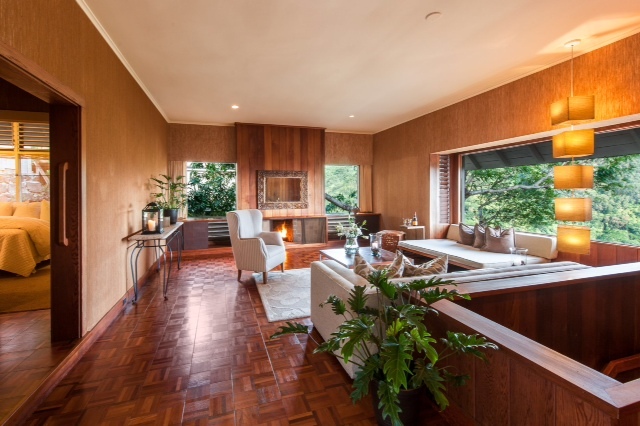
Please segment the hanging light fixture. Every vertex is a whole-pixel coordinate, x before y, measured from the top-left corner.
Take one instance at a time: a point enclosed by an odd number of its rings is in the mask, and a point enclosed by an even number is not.
[[[589,165],[575,165],[560,166],[554,166],[554,189],[593,189],[593,166]]]
[[[573,125],[582,122],[595,119],[595,99],[593,95],[589,96],[574,96],[574,80],[573,65],[574,47],[581,42],[577,39],[566,43],[565,47],[571,47],[570,76],[570,96],[552,104],[550,109],[552,125],[556,125],[567,124],[571,125],[571,130],[556,135],[552,137],[553,155],[554,158],[572,158],[593,155],[594,151],[594,143],[595,137],[593,129],[581,130],[573,130]]]
[[[586,255],[590,254],[590,228],[582,226],[573,226],[559,225],[557,231],[557,239],[558,243],[557,247],[559,251]]]
[[[574,78],[573,67],[574,47],[579,44],[582,40],[576,39],[565,43],[565,47],[571,48],[570,75],[570,96],[552,104],[550,109],[552,125],[569,124],[577,124],[584,121],[595,119],[595,99],[593,95],[587,96],[574,96]]]
[[[555,219],[561,221],[584,222],[592,220],[592,200],[589,198],[555,198]]]

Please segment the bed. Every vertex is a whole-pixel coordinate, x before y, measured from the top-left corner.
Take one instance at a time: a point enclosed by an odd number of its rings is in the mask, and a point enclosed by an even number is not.
[[[48,202],[39,203],[0,203],[6,205],[0,207],[0,222],[0,270],[27,277],[33,273],[37,264],[50,258],[50,227],[48,207]],[[12,211],[9,216],[6,204],[11,204]]]

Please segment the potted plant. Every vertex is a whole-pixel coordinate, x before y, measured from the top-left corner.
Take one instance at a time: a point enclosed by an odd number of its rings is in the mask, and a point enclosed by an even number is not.
[[[375,293],[367,294],[365,286],[354,286],[346,302],[332,294],[321,306],[328,304],[336,315],[343,316],[344,320],[329,340],[319,345],[314,351],[330,353],[359,366],[354,381],[351,397],[354,402],[367,395],[371,389],[379,424],[390,424],[395,425],[410,424],[417,419],[411,415],[411,408],[419,409],[419,404],[410,402],[403,404],[403,400],[411,398],[411,391],[417,389],[414,393],[427,389],[439,407],[444,410],[448,405],[445,383],[463,385],[468,378],[448,365],[443,365],[443,361],[455,354],[471,355],[486,361],[483,349],[497,349],[496,345],[487,341],[484,337],[449,331],[437,341],[428,325],[428,317],[439,313],[431,305],[440,299],[471,298],[453,289],[442,288],[455,284],[451,281],[438,278],[419,279],[408,282],[389,283],[385,269],[370,273],[367,280],[375,289]],[[288,334],[308,333],[308,327],[300,323],[288,322],[270,337],[275,338]],[[423,302],[417,302],[418,296]]]
[[[161,173],[161,179],[153,177],[151,179],[158,191],[150,194],[155,198],[157,204],[164,209],[164,217],[170,216],[170,224],[175,224],[177,221],[178,213],[180,209],[185,207],[187,199],[186,189],[187,183],[183,182],[184,176],[178,176],[175,178]]]

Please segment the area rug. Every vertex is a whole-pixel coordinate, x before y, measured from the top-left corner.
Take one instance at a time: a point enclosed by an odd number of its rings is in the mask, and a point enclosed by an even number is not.
[[[310,268],[301,269],[285,270],[285,272],[272,272],[268,273],[268,281],[265,285],[263,282],[262,273],[256,273],[253,275],[256,281],[258,290],[269,322],[273,322],[310,316]]]
[[[46,309],[50,309],[50,267],[46,266],[37,270],[36,272],[28,277],[9,276],[3,274],[0,280],[0,313],[16,312]]]

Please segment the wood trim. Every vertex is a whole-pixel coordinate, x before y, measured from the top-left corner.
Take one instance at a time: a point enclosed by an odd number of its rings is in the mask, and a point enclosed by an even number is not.
[[[254,123],[236,122],[234,122],[235,126],[241,125],[256,126],[260,126],[279,127],[291,129],[293,128],[302,129],[308,129],[325,130],[327,129],[323,127],[301,126],[296,126],[277,124]]]
[[[0,77],[23,90],[50,104],[85,105],[84,99],[36,63],[22,55],[21,53],[8,45],[0,41]]]

